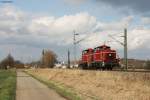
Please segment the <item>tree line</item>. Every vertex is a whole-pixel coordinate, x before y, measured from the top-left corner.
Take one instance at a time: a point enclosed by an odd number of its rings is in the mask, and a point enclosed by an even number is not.
[[[0,69],[4,69],[15,68],[24,68],[26,64],[27,65],[30,67],[46,68],[53,68],[55,64],[55,63],[59,62],[57,60],[57,55],[51,50],[44,50],[41,52],[41,56],[38,61],[32,61],[31,63],[25,64],[20,61],[16,61],[11,54],[8,54],[0,63]],[[144,62],[144,67],[142,68],[149,69],[150,69],[150,60],[144,61],[145,63]]]
[[[42,56],[41,56],[39,61],[33,61],[27,65],[31,65],[29,66],[32,67],[36,66],[42,68],[47,68],[45,67],[49,68],[53,68],[55,63],[57,62],[57,55],[51,50],[43,50],[42,52]],[[24,68],[26,64],[22,63],[22,62],[17,60],[17,62],[11,54],[9,54],[6,56],[7,57],[3,59],[0,63],[0,69],[4,69],[15,68]]]
[[[4,69],[17,68],[24,68],[24,63],[20,62],[22,61],[16,60],[15,60],[13,56],[10,54],[8,54],[6,58],[3,59],[0,63],[0,69]]]

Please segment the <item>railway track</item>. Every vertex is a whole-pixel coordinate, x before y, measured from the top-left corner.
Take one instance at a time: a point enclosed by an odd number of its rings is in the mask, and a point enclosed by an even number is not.
[[[123,69],[119,69],[107,70],[93,69],[83,69],[79,68],[79,70],[87,70],[91,71],[89,70],[102,71],[109,71],[112,72],[112,71],[116,72],[114,71],[119,72],[135,72],[146,73],[150,73],[150,70],[142,69],[129,69],[127,70]]]
[[[115,69],[111,71],[115,71],[126,72],[141,72],[146,73],[150,73],[150,70],[135,70],[137,69],[133,70],[129,69],[130,70],[126,70]]]

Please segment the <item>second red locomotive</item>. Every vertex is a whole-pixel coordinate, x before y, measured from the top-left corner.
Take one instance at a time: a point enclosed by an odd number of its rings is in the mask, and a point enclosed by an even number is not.
[[[114,68],[112,67],[119,66],[119,58],[117,57],[116,50],[113,50],[109,47],[111,46],[103,45],[101,46],[99,46],[93,49],[91,48],[87,49],[82,51],[82,58],[80,63],[80,67],[84,69],[101,69],[105,70],[106,69],[111,70]]]

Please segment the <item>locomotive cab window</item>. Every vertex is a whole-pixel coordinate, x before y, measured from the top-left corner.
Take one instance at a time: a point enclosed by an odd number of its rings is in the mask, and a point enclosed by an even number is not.
[[[100,46],[99,48],[102,50],[109,49],[111,48],[108,46]]]
[[[97,51],[95,47],[94,50],[95,53]]]
[[[88,50],[86,50],[81,53],[84,54],[88,53]]]
[[[100,51],[101,49],[102,48],[98,47],[94,49],[94,52]]]

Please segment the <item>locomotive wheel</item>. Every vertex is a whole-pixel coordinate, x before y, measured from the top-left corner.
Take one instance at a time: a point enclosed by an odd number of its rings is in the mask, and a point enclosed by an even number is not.
[[[110,67],[110,71],[111,70],[114,68]]]
[[[106,68],[104,67],[102,67],[103,72]]]
[[[112,70],[112,67],[108,66],[110,67],[107,67],[108,70]]]

